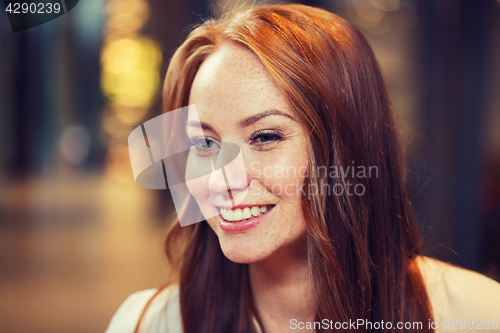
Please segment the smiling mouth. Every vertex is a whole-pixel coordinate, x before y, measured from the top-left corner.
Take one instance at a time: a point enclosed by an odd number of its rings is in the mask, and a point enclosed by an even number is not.
[[[224,208],[220,208],[221,217],[226,221],[231,222],[238,222],[247,220],[264,214],[271,209],[275,205],[263,205],[261,206],[254,206],[241,208],[231,209],[228,210]]]

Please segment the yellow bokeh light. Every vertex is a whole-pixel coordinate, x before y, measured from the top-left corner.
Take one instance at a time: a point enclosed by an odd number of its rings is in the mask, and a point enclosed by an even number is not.
[[[107,9],[109,15],[107,24],[109,28],[125,31],[139,31],[145,23],[149,17],[150,11],[150,7],[148,3],[143,0],[113,0],[108,4]]]
[[[141,34],[140,30],[147,21],[150,15],[150,6],[147,0],[110,0],[106,8],[108,15],[100,60],[101,64],[101,74],[100,81],[101,89],[108,101],[108,106],[104,111],[101,124],[103,133],[106,137],[108,150],[105,159],[105,171],[109,177],[122,184],[134,185],[126,139],[131,130],[131,126],[136,126],[143,122],[149,111],[149,107],[159,98],[160,84],[160,68],[162,61],[162,51],[158,42],[151,38]]]
[[[112,108],[117,118],[118,119],[122,122],[128,125],[137,125],[140,121],[140,120],[144,118],[148,112],[149,110],[146,108],[141,108],[127,107],[119,106],[119,107]]]
[[[158,93],[160,80],[159,79],[159,67],[161,63],[161,49],[158,43],[147,37],[138,37],[134,38],[120,38],[109,42],[102,51],[101,60],[102,65],[101,84],[102,89],[106,97],[111,101],[113,105],[133,107],[148,107],[153,103]]]

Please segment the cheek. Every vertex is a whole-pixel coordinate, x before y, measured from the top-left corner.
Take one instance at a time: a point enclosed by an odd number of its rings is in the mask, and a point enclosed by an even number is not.
[[[203,204],[203,203],[207,201],[210,194],[210,191],[208,187],[208,182],[210,175],[207,175],[202,177],[194,179],[186,182],[187,187],[190,193],[195,199],[198,203],[201,208]]]
[[[191,195],[193,196],[196,202],[196,206],[191,206],[190,209],[189,214],[193,214],[197,217],[197,221],[193,221],[187,224],[195,223],[203,220],[198,218],[201,216],[205,221],[206,219],[213,228],[217,223],[217,217],[219,213],[218,210],[213,207],[210,201],[210,191],[207,184],[208,184],[209,175],[187,182],[186,184],[189,191],[188,196]]]
[[[185,173],[185,181],[190,193],[194,196],[197,201],[200,199],[207,198],[209,193],[208,183],[211,171],[210,163],[205,159],[197,157],[194,149],[190,151],[188,158],[186,162]]]
[[[282,157],[279,165],[274,165],[274,176],[271,178],[265,178],[270,187],[268,187],[271,192],[280,199],[281,205],[281,211],[279,225],[287,233],[289,238],[295,238],[304,233],[306,229],[306,224],[302,209],[302,205],[303,195],[308,193],[305,184],[305,177],[307,173],[307,154],[299,153],[286,157]]]
[[[266,161],[265,164],[260,164],[261,168],[254,173],[258,176],[256,180],[260,183],[273,195],[279,197],[288,204],[295,202],[300,201],[302,196],[303,186],[307,172],[307,159],[305,154],[299,153],[298,155],[291,152],[288,154],[282,154]]]

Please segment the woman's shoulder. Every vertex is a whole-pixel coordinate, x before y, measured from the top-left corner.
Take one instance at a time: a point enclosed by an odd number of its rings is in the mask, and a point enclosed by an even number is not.
[[[105,333],[133,333],[141,316],[142,316],[139,332],[172,333],[182,332],[182,325],[180,313],[179,292],[178,284],[171,284],[165,287],[145,290],[134,293],[127,298],[121,305],[112,318],[108,327]]]
[[[491,325],[494,319],[498,324],[500,321],[500,284],[497,282],[479,273],[468,270],[431,258],[420,256],[417,260],[433,309],[435,320],[439,320],[439,326],[442,327],[448,319],[451,327],[452,321],[456,319],[460,325],[460,320],[464,319],[467,323],[472,318],[477,326],[482,320],[484,328],[484,321],[489,319]]]

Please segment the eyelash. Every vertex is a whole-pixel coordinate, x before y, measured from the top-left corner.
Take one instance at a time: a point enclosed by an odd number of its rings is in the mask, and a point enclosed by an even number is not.
[[[285,138],[284,134],[281,131],[277,130],[263,130],[257,132],[253,134],[250,138],[251,141],[255,141],[260,138],[261,139],[264,137],[272,137],[272,139],[266,142],[254,143],[252,144],[259,148],[263,148],[272,144],[274,144],[283,141]]]
[[[187,143],[190,146],[195,148],[204,149],[211,149],[208,147],[206,147],[207,142],[217,144],[217,141],[216,141],[209,137],[199,136],[201,137],[196,137],[188,140]]]
[[[284,140],[285,136],[281,131],[277,130],[263,130],[255,133],[248,139],[254,143],[251,143],[259,149],[264,148],[270,145],[275,144]],[[217,144],[217,141],[209,137],[200,136],[188,140],[187,144],[192,147],[203,153],[208,151],[208,149],[212,149],[212,147],[206,147],[206,142]],[[254,142],[265,137],[271,137],[271,139],[265,142]]]

